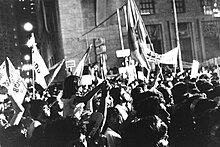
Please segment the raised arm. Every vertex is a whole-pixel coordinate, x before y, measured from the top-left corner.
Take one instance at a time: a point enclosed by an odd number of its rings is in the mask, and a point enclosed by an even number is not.
[[[86,102],[90,100],[94,95],[104,87],[105,87],[106,83],[104,80],[103,82],[90,91],[85,95],[83,97],[79,98],[78,98],[74,101],[79,103],[80,102]]]

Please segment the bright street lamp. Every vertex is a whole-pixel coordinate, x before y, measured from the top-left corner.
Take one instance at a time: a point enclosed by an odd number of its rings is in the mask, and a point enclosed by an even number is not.
[[[23,27],[25,27],[23,28],[27,31],[31,31],[33,29],[33,25],[29,22],[26,22]]]
[[[24,56],[25,61],[29,61],[30,59],[30,54],[29,56],[28,54]]]

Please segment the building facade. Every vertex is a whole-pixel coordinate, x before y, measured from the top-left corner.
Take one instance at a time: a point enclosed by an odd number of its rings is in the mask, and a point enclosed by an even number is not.
[[[0,18],[1,16],[0,23],[0,64],[4,61],[6,57],[8,57],[16,68],[19,66],[20,66],[21,61],[20,57],[20,53],[18,37],[18,31],[16,17],[15,5],[15,1],[13,0],[0,0]]]
[[[121,50],[124,45],[124,49],[128,49],[126,22],[126,18],[125,11],[123,6],[126,6],[127,0],[53,0],[39,0],[44,3],[44,6],[46,13],[42,21],[44,33],[41,32],[47,39],[40,38],[45,44],[41,46],[48,64],[51,66],[63,58],[66,58],[67,61],[73,61],[76,66],[89,46],[89,45],[94,43],[94,39],[100,38],[104,38],[105,40],[107,59],[107,65],[109,68],[122,66],[123,58],[116,58],[116,51]],[[211,58],[220,56],[220,40],[219,35],[220,19],[217,17],[219,4],[217,0],[175,0],[180,44],[183,61],[192,63],[193,59],[202,62]],[[162,54],[176,47],[177,41],[175,30],[173,2],[172,0],[135,0],[147,29],[152,43],[156,52]],[[97,61],[95,55],[95,49],[94,47],[90,53],[88,62],[92,64]],[[121,41],[118,22],[119,19],[121,23],[122,37],[122,41]],[[49,34],[46,30],[48,26],[53,34]],[[45,26],[45,21],[47,21],[47,25]],[[49,4],[53,2],[53,6]],[[117,14],[117,9],[119,10]]]

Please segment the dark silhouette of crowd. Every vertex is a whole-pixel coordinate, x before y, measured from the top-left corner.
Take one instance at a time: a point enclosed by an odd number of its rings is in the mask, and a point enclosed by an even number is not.
[[[114,76],[109,76],[104,79],[96,78],[92,85],[83,85],[80,81],[79,77],[72,75],[65,78],[62,86],[55,84],[46,89],[36,88],[35,99],[33,99],[33,90],[29,89],[22,105],[25,110],[19,123],[15,126],[11,121],[16,112],[14,103],[11,100],[6,87],[0,87],[0,147],[169,147],[220,147],[220,86],[218,74],[214,70],[215,68],[204,67],[199,72],[198,77],[190,77],[190,68],[181,73],[174,73],[170,67],[162,67],[162,74],[157,75],[158,72],[152,72],[148,81],[137,79],[129,83],[129,77],[125,78],[118,74]],[[114,68],[114,72],[117,72],[117,68]]]

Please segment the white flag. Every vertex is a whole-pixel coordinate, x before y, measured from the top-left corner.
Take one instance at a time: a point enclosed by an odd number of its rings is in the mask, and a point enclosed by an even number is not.
[[[91,44],[90,46],[84,54],[78,65],[75,70],[74,75],[75,75],[81,78],[82,76],[83,71],[85,63],[88,57],[90,51],[92,47]]]
[[[5,61],[1,64],[0,69],[0,85],[3,86],[4,86],[8,89],[10,85],[10,84],[7,74],[6,69],[6,65]]]
[[[15,68],[9,59],[8,57],[7,60],[8,64],[9,76],[10,86],[6,88],[8,88],[8,93],[12,95],[13,98],[18,105],[21,105],[23,102],[25,95],[27,91],[27,87],[26,83],[22,77],[18,74]]]
[[[32,35],[27,44],[28,44],[29,47],[33,47],[32,50],[32,62],[36,77],[36,79],[35,79],[37,83],[41,85],[44,89],[48,87],[47,86],[45,79],[45,76],[49,74],[49,71],[43,59],[38,51],[35,41],[34,35],[32,33]]]
[[[45,76],[49,74],[49,71],[43,59],[35,46],[34,48],[33,46],[32,51],[32,61],[34,68],[36,79],[35,79],[37,83],[41,85],[44,88],[48,87],[47,86],[45,79]]]

